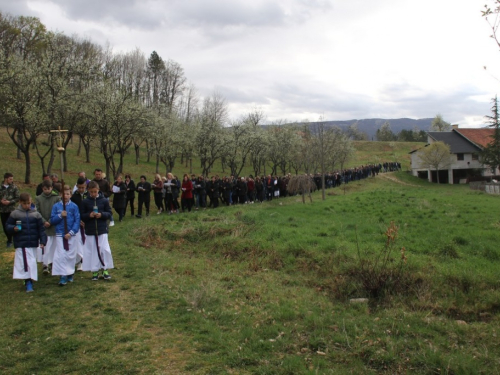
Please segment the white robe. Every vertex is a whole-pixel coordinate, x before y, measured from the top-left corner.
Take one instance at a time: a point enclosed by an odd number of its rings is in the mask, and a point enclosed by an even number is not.
[[[36,253],[36,257],[37,261],[43,263],[44,266],[46,266],[53,262],[54,254],[55,254],[55,250],[57,246],[56,236],[55,235],[53,236],[47,236],[47,243],[44,249],[38,248]]]
[[[82,271],[87,271],[96,272],[102,269],[110,269],[114,268],[112,255],[108,240],[108,234],[102,234],[98,236],[99,249],[104,266],[101,262],[98,255],[95,236],[91,235],[86,236],[86,239],[84,247],[83,256]]]
[[[64,276],[73,275],[75,271],[75,264],[78,247],[77,240],[76,236],[72,236],[68,241],[69,245],[69,250],[64,250],[64,242],[62,236],[56,236],[56,248],[53,260],[52,269],[52,276]]]
[[[13,279],[31,279],[36,281],[38,278],[36,255],[37,248],[25,248],[26,262],[27,270],[25,270],[25,263],[22,248],[16,248],[15,253],[13,273]]]
[[[84,228],[80,227],[80,231],[77,233],[75,237],[76,237],[77,253],[75,263],[77,264],[81,262],[83,258],[83,254],[85,245],[83,242],[82,235],[83,232],[84,234]],[[87,238],[85,235],[85,239],[87,240]]]

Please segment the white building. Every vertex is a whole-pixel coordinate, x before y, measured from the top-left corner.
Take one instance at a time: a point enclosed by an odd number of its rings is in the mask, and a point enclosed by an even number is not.
[[[494,129],[488,128],[459,128],[455,125],[451,132],[428,132],[428,143],[425,147],[435,142],[441,141],[450,147],[452,162],[447,169],[439,170],[439,182],[444,183],[456,184],[467,182],[469,178],[479,176],[489,176],[493,175],[491,168],[482,164],[479,158],[479,154],[484,147],[492,140]],[[419,149],[411,152],[411,167],[413,175],[421,178],[425,178],[432,182],[437,180],[436,171],[421,166],[421,161],[419,157],[419,151],[423,149]]]

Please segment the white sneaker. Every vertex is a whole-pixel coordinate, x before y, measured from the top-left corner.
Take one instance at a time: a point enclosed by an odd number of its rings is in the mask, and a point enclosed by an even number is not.
[[[115,222],[114,221],[110,221],[109,226],[111,227],[115,225]]]

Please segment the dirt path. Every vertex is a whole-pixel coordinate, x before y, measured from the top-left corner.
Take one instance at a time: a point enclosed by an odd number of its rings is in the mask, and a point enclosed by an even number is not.
[[[402,185],[415,187],[419,187],[418,185],[410,184],[402,181],[396,178],[391,174],[393,173],[382,173],[377,176],[382,178]]]

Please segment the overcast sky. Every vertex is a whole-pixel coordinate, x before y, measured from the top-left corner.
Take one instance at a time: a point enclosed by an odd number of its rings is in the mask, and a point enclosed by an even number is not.
[[[500,86],[500,50],[489,36],[492,32],[481,14],[484,4],[491,0],[177,0],[0,0],[0,11],[14,15],[36,16],[51,30],[88,38],[99,44],[109,43],[115,51],[129,51],[137,47],[148,56],[155,49],[163,59],[171,59],[182,65],[189,82],[195,85],[200,96],[209,95],[216,90],[226,98],[232,118],[236,118],[256,108],[262,109],[269,121],[283,119],[290,121],[317,121],[321,116],[326,120],[343,120],[373,118],[427,118],[440,113],[445,120],[464,126],[481,125],[484,116],[490,113],[491,101]]]

